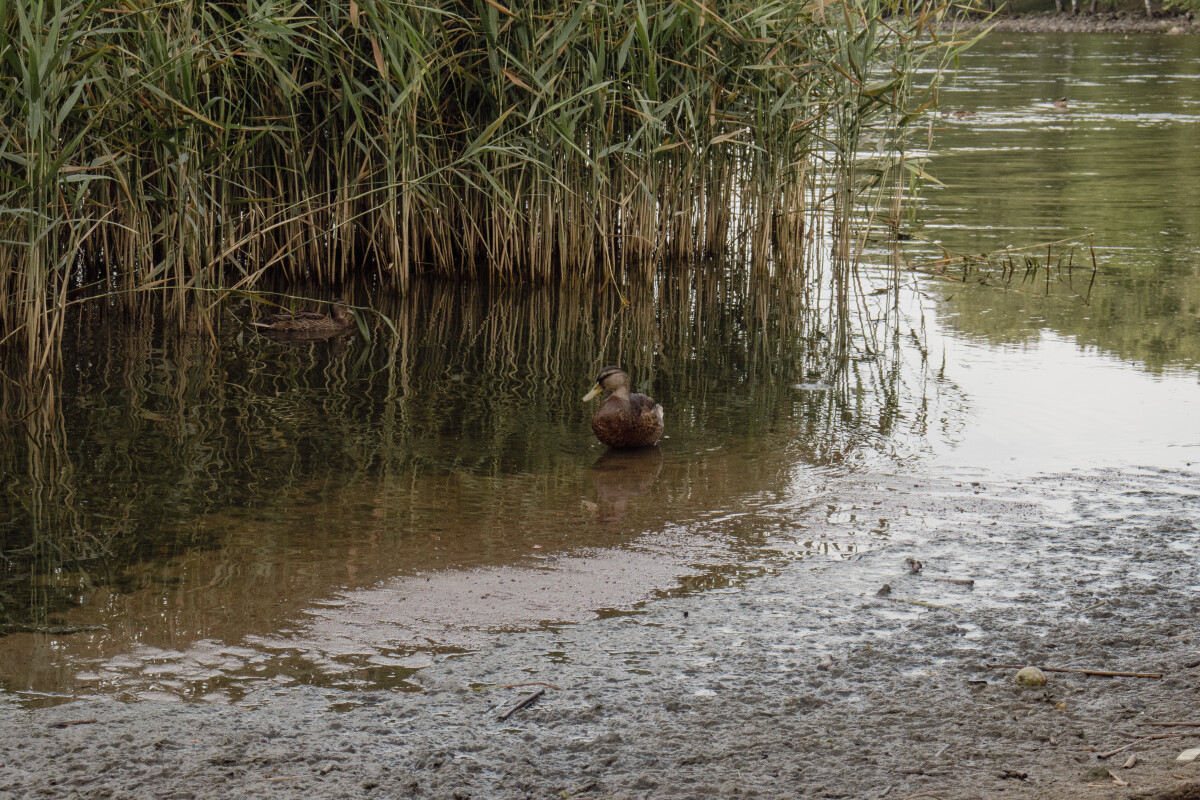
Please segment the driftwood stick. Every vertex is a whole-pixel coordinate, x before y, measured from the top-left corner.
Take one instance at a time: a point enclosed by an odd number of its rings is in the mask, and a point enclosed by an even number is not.
[[[1196,631],[1169,637],[1168,636],[1168,640],[1176,640],[1194,637],[1195,636],[1200,636],[1200,631]]]
[[[1159,679],[1163,677],[1162,673],[1149,673],[1127,672],[1090,669],[1058,668],[1042,666],[1040,669],[1045,672],[1070,673],[1109,677],[1130,677]],[[1011,664],[999,664],[989,663],[984,666],[990,669],[1019,669],[1029,665]]]
[[[1135,723],[1139,726],[1174,727],[1200,727],[1200,722],[1196,721],[1169,721],[1165,722],[1143,722]]]
[[[539,688],[519,701],[502,714],[500,715],[499,720],[502,721],[507,720],[513,713],[531,705],[546,692],[546,688]]]
[[[1121,747],[1104,753],[1097,753],[1095,758],[1103,760],[1127,750],[1139,744],[1142,740],[1137,740],[1127,744],[1127,745]]]
[[[1164,739],[1177,738],[1181,738],[1186,735],[1177,733],[1173,734],[1170,733],[1166,734],[1158,734],[1138,737],[1126,745],[1117,749],[1103,753],[1097,753],[1096,759],[1105,759],[1129,749],[1140,743]]]
[[[960,579],[952,578],[934,577],[933,580],[943,582],[959,585],[973,587],[975,581],[972,579]]]

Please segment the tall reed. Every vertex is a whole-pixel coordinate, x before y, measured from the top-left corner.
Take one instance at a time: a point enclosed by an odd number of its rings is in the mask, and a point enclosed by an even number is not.
[[[912,11],[877,0],[639,0],[503,3],[498,0],[251,1],[244,5],[202,0],[102,3],[91,0],[0,0],[0,260],[13,266],[0,277],[0,317],[6,346],[21,346],[31,367],[47,364],[70,297],[154,291],[184,299],[198,290],[253,288],[265,276],[331,283],[362,276],[402,289],[423,273],[508,280],[593,279],[622,281],[653,271],[664,257],[692,257],[745,243],[755,269],[798,269],[807,246],[806,211],[831,197],[844,206],[855,186],[854,166],[864,133],[908,120],[931,97],[912,82],[921,58],[949,53],[929,31],[937,10]],[[817,182],[824,163],[838,167],[830,184]]]

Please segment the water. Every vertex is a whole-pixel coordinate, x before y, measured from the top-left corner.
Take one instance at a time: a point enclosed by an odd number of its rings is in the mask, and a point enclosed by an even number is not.
[[[921,214],[924,235],[957,253],[981,253],[1091,235],[1101,273],[1085,304],[1091,257],[1081,250],[1075,257],[1082,267],[1069,287],[1055,278],[1046,299],[1044,285],[1029,283],[1014,292],[949,284],[927,286],[938,333],[935,356],[951,365],[954,383],[969,397],[966,424],[939,460],[959,467],[1023,472],[1123,464],[1183,467],[1200,461],[1200,399],[1196,390],[1200,363],[1200,192],[1200,42],[1191,37],[995,34],[963,58],[958,81],[941,95],[946,109],[974,111],[974,116],[937,119],[932,172],[947,186],[927,188]],[[909,250],[915,261],[938,251],[918,244]],[[1065,111],[1052,105],[1061,96],[1069,98]]]
[[[888,524],[828,488],[853,485],[868,496],[878,473],[970,479],[1142,466],[1194,475],[1200,456],[1200,147],[1200,44],[1184,38],[1003,35],[967,54],[943,104],[975,115],[936,119],[932,170],[946,186],[927,188],[916,222],[918,232],[948,249],[975,253],[1093,234],[1100,274],[1086,303],[1080,277],[1011,291],[911,276],[900,303],[899,339],[857,337],[847,371],[834,371],[836,329],[777,294],[682,271],[631,292],[625,308],[610,290],[425,285],[380,309],[398,324],[394,338],[375,320],[373,345],[356,338],[298,346],[261,337],[237,323],[250,309],[230,307],[216,338],[168,336],[152,315],[72,341],[61,382],[29,396],[4,388],[3,604],[10,635],[0,639],[0,682],[28,703],[56,702],[88,692],[230,701],[260,683],[415,688],[429,654],[492,644],[505,630],[624,612],[661,592],[709,590],[760,574],[777,558],[843,558],[890,537]],[[601,365],[618,361],[667,408],[667,437],[656,450],[613,457],[592,439],[582,397]],[[883,294],[864,301],[867,315],[896,323]],[[920,241],[905,246],[912,261],[939,253]],[[814,507],[832,526],[810,526]]]

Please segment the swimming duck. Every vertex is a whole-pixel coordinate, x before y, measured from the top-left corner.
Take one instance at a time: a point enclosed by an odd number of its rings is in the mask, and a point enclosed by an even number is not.
[[[336,297],[330,304],[330,315],[308,311],[272,314],[251,324],[275,333],[308,336],[332,336],[349,328],[354,320],[345,301]]]
[[[1066,97],[1062,97],[1053,101],[1053,107],[1058,110],[1067,110],[1069,106],[1069,99]]]
[[[663,408],[649,396],[631,392],[630,378],[624,370],[615,366],[607,366],[600,371],[595,386],[582,398],[586,403],[606,391],[613,392],[600,406],[593,418],[592,425],[593,432],[602,443],[614,448],[632,448],[645,447],[655,444],[663,433]]]

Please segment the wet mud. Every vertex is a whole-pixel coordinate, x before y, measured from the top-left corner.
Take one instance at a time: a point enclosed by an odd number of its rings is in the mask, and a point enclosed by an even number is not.
[[[1200,745],[1200,729],[1151,723],[1200,721],[1200,635],[1200,534],[1200,493],[1195,472],[1142,470],[995,483],[874,474],[832,483],[795,529],[774,532],[742,579],[717,589],[682,591],[573,624],[488,634],[473,651],[435,654],[409,678],[421,691],[339,691],[267,681],[236,704],[119,701],[98,695],[51,708],[27,709],[6,696],[0,706],[0,797],[221,798],[233,797],[628,798],[1085,798],[1198,797],[1200,761],[1177,761],[1178,753]],[[798,560],[806,540],[831,528],[875,530],[888,530],[883,544],[845,560]],[[1161,674],[1162,678],[1106,677],[1052,671],[1044,688],[1016,686],[1013,668],[987,668],[994,663]],[[501,721],[501,712],[539,688],[545,690],[536,702]]]

